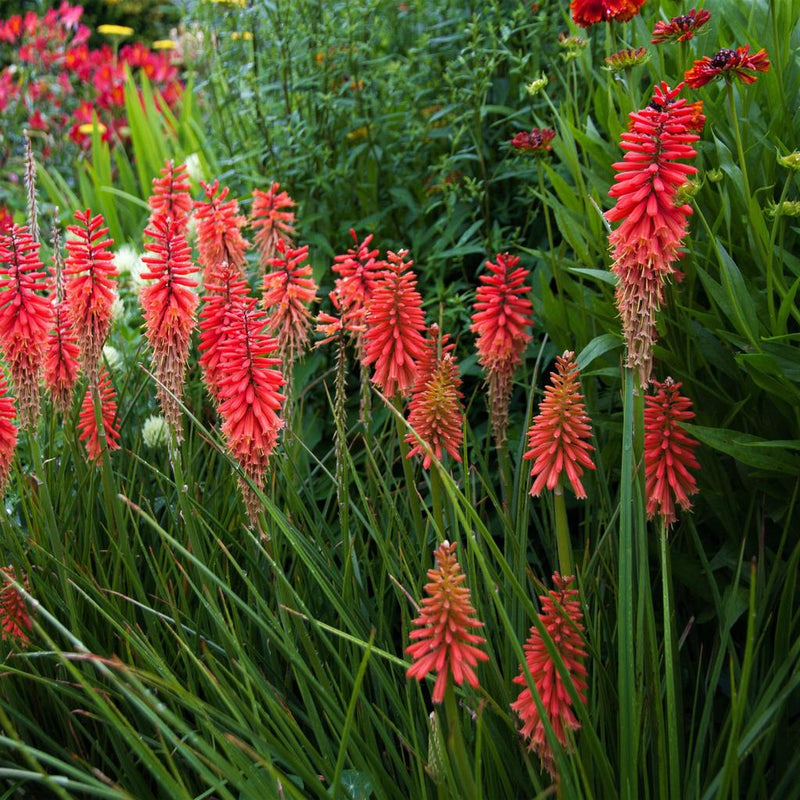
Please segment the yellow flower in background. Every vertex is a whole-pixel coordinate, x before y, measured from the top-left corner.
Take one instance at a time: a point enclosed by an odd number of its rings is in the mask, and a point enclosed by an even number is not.
[[[170,39],[164,39],[162,40],[157,40],[152,43],[152,48],[156,50],[171,50],[176,48],[176,42]]]
[[[241,39],[247,41],[252,40],[253,36],[252,32],[248,31],[242,32],[233,32],[230,37],[234,40],[238,40]]]
[[[210,0],[210,2],[220,4],[232,5],[236,5],[240,7],[246,7],[246,0]]]
[[[101,135],[106,132],[107,128],[103,123],[98,123],[96,126],[92,123],[84,123],[78,127],[78,132],[82,134],[92,134],[96,127],[96,129]]]
[[[134,33],[134,29],[129,27],[111,24],[104,24],[97,27],[97,32],[103,35],[116,36],[128,36]]]

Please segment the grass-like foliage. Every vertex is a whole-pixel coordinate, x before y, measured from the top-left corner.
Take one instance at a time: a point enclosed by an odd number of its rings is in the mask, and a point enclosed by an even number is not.
[[[709,0],[695,13],[671,0],[540,3],[336,3],[246,1],[185,4],[184,48],[198,92],[173,115],[145,84],[127,84],[128,154],[94,138],[72,177],[27,160],[28,205],[0,238],[0,481],[6,495],[0,510],[0,780],[6,797],[419,799],[426,798],[800,798],[800,454],[798,191],[800,0],[749,3]],[[51,202],[71,229],[49,231]],[[586,26],[599,7],[618,18]]]

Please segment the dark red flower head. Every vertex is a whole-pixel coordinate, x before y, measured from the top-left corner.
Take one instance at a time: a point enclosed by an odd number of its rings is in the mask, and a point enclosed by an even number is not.
[[[511,141],[511,145],[517,149],[527,154],[538,156],[544,155],[552,150],[551,142],[555,137],[556,133],[554,130],[545,128],[534,128],[529,132],[522,131],[516,134]]]
[[[698,89],[721,75],[727,80],[737,78],[746,84],[752,84],[758,79],[754,72],[767,72],[771,68],[767,52],[763,49],[753,55],[749,55],[749,44],[735,50],[729,49],[722,49],[713,56],[707,56],[694,62],[692,68],[685,72],[685,81],[691,88]]]
[[[703,10],[697,11],[693,8],[685,14],[674,17],[668,22],[660,21],[656,22],[653,31],[652,43],[659,44],[670,42],[683,42],[692,39],[699,29],[707,23],[711,16],[710,12]]]

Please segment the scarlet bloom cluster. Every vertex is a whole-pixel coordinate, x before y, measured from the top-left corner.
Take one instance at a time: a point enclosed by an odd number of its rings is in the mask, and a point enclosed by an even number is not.
[[[189,277],[195,270],[191,260],[191,252],[181,226],[181,221],[163,212],[157,212],[145,230],[145,248],[148,253],[141,260],[150,268],[142,274],[142,278],[153,282],[141,289],[140,298],[144,314],[145,334],[153,354],[155,373],[158,383],[158,395],[164,416],[181,439],[181,410],[178,401],[182,393],[191,335],[194,325],[194,315],[198,299],[193,289],[199,284]]]
[[[609,236],[613,262],[611,269],[618,277],[616,299],[627,347],[626,366],[636,370],[642,387],[649,381],[652,364],[652,349],[656,336],[656,314],[663,301],[665,282],[674,271],[673,263],[679,258],[691,211],[691,206],[675,204],[676,193],[696,171],[696,167],[679,162],[697,155],[691,144],[700,137],[689,129],[695,122],[696,110],[678,95],[683,84],[673,89],[663,83],[655,87],[653,99],[648,108],[630,114],[630,130],[622,134],[623,161],[614,164],[616,184],[608,192],[618,203],[605,215],[609,222],[622,222]]]
[[[8,234],[0,236],[0,345],[10,370],[12,380],[16,390],[20,421],[22,428],[35,428],[39,415],[39,382],[45,351],[45,345],[53,318],[52,309],[44,293],[45,287],[45,274],[39,256],[39,247],[27,227],[14,224]]]
[[[675,507],[677,502],[685,511],[692,507],[689,496],[697,492],[696,480],[689,470],[700,468],[693,451],[699,443],[681,427],[681,423],[687,422],[694,418],[691,401],[680,393],[681,383],[677,383],[668,378],[664,383],[654,382],[655,395],[645,397],[644,424],[644,448],[647,512],[650,517],[661,515],[667,527],[676,521]]]
[[[291,209],[296,205],[287,191],[280,191],[280,184],[275,181],[267,192],[256,189],[253,190],[253,203],[250,221],[251,227],[256,231],[255,240],[262,266],[266,268],[268,262],[276,256],[278,242],[282,241],[288,249],[293,246],[295,214]]]
[[[532,305],[527,296],[531,289],[524,281],[530,272],[518,266],[520,258],[506,253],[496,255],[496,263],[486,261],[487,273],[478,277],[482,285],[477,288],[473,310],[471,330],[477,335],[476,344],[480,364],[487,373],[490,415],[494,434],[499,446],[504,441],[507,424],[508,407],[513,375],[522,360],[524,350],[531,338],[529,331],[533,324]]]
[[[172,161],[168,160],[161,172],[161,177],[153,179],[152,186],[153,190],[148,202],[151,212],[151,221],[157,216],[170,218],[178,229],[185,231],[193,205],[190,194],[191,188],[188,178],[186,164],[181,164],[176,167]]]
[[[219,181],[215,180],[212,184],[201,183],[205,191],[206,200],[194,202],[197,237],[198,260],[205,271],[226,263],[243,271],[245,260],[245,252],[250,246],[243,236],[241,230],[247,218],[239,213],[238,201],[234,199],[228,200],[229,188],[225,187],[219,191]]]
[[[753,84],[757,79],[756,72],[767,72],[770,68],[770,62],[764,48],[753,55],[749,55],[749,44],[735,49],[722,49],[713,56],[707,56],[694,62],[693,66],[685,73],[685,83],[696,90],[718,77],[723,77],[727,80],[738,79],[746,84]]]
[[[528,433],[529,449],[524,455],[524,459],[534,459],[531,474],[535,479],[530,493],[538,497],[544,488],[559,491],[562,485],[562,476],[566,475],[577,497],[581,499],[587,497],[581,478],[585,469],[595,469],[590,453],[594,449],[589,440],[591,436],[590,420],[586,412],[579,380],[579,370],[573,352],[567,351],[556,359],[556,368],[551,375],[551,383],[545,390],[545,395],[538,414],[534,420]]]
[[[377,286],[380,276],[386,268],[386,262],[379,258],[379,249],[369,249],[374,235],[369,234],[360,244],[355,230],[351,228],[350,233],[354,241],[355,247],[351,248],[344,254],[334,256],[333,272],[338,276],[335,282],[335,291],[345,315],[354,316],[362,315]]]
[[[75,217],[79,224],[67,226],[74,237],[66,242],[68,255],[65,262],[66,294],[73,329],[77,338],[83,369],[91,381],[95,381],[102,354],[102,348],[110,331],[114,298],[114,279],[117,275],[110,249],[114,242],[105,236],[109,230],[100,214],[93,216],[88,208],[85,212],[76,212]]]
[[[431,449],[439,461],[446,450],[457,463],[461,461],[459,450],[463,437],[463,429],[460,385],[461,381],[457,365],[452,356],[453,344],[448,343],[446,334],[439,342],[438,326],[433,325],[430,331],[424,354],[417,365],[418,371],[409,406],[408,422],[417,435],[409,433],[405,439],[412,446],[407,455],[407,459],[417,455],[423,455],[423,468],[428,469],[431,464],[431,456],[419,441],[417,436]]]
[[[655,24],[651,41],[654,44],[661,44],[671,42],[682,42],[691,40],[698,31],[702,27],[708,22],[711,16],[710,12],[704,9],[697,11],[693,8],[685,14],[671,18],[669,22],[659,21]]]
[[[582,27],[588,27],[601,22],[623,22],[628,21],[638,14],[645,0],[571,0],[570,6],[573,22]]]
[[[536,156],[542,156],[553,150],[551,144],[556,134],[554,130],[546,128],[534,128],[529,132],[522,131],[516,134],[511,141],[511,145],[524,153]]]
[[[434,554],[437,568],[427,571],[429,582],[425,586],[427,597],[423,600],[420,615],[411,623],[416,627],[409,634],[412,644],[405,650],[415,661],[407,671],[407,677],[422,681],[429,672],[437,673],[432,699],[434,703],[442,703],[451,676],[459,687],[466,680],[474,689],[480,685],[474,668],[479,661],[488,661],[488,655],[477,647],[485,641],[484,637],[468,632],[470,628],[483,628],[483,623],[474,618],[475,611],[470,601],[470,590],[463,585],[466,579],[456,558],[456,544],[444,541]]]
[[[69,309],[65,296],[65,289],[59,282],[63,284],[63,276],[60,275],[52,281],[50,300],[53,309],[54,325],[48,337],[44,374],[45,385],[50,392],[55,406],[63,412],[67,411],[79,373],[79,349],[76,336],[72,328]]]
[[[0,639],[15,641],[20,645],[27,645],[30,641],[29,633],[32,629],[32,621],[27,609],[24,599],[12,582],[21,583],[27,587],[27,576],[17,577],[14,566],[0,568]]]
[[[17,429],[14,423],[15,411],[13,399],[8,394],[8,389],[5,377],[0,370],[0,499],[3,495],[8,480],[12,465],[17,442]]]
[[[396,393],[407,394],[414,384],[417,373],[417,362],[425,355],[425,327],[421,296],[416,288],[416,278],[412,270],[413,261],[405,261],[407,251],[402,250],[396,254],[390,251],[387,255],[387,263],[366,306],[365,356],[362,362],[367,365],[374,364],[373,382],[390,398]]]
[[[587,672],[584,660],[587,654],[583,642],[583,618],[578,591],[572,588],[573,576],[562,576],[556,572],[553,576],[554,588],[541,598],[542,611],[538,618],[550,637],[581,701],[586,703]],[[572,700],[554,660],[537,626],[532,626],[524,649],[527,666],[549,723],[562,747],[568,748],[567,730],[576,731],[580,726],[572,707]],[[528,741],[529,748],[537,753],[543,765],[555,780],[556,772],[552,748],[547,740],[544,725],[522,667],[514,682],[525,687],[511,707],[518,715],[522,723],[522,734]]]
[[[263,306],[268,311],[267,331],[277,339],[278,354],[285,364],[291,365],[302,355],[307,346],[311,321],[309,305],[316,300],[317,285],[313,278],[311,266],[307,262],[309,246],[305,245],[299,248],[289,248],[281,238],[277,244],[277,257],[269,260],[266,265],[271,269],[263,277]]]
[[[95,462],[102,461],[104,450],[102,441],[104,437],[106,449],[111,450],[120,449],[118,441],[120,437],[117,416],[116,394],[105,365],[100,368],[97,383],[97,390],[100,402],[101,415],[103,430],[103,437],[101,437],[95,414],[93,392],[91,381],[84,397],[79,417],[79,440],[85,443],[89,460]]]
[[[255,308],[255,298],[246,297],[231,308],[225,339],[219,346],[221,356],[218,411],[222,420],[222,432],[226,438],[228,449],[257,487],[263,488],[268,462],[284,423],[278,414],[286,397],[278,391],[285,382],[279,367],[281,361],[271,356],[277,348],[277,342],[265,332],[266,314]],[[255,525],[260,504],[257,497],[246,482],[240,483],[251,522]]]

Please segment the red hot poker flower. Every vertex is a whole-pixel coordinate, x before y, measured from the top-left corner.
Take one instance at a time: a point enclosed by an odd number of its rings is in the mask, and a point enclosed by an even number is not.
[[[50,296],[54,318],[54,327],[48,335],[47,348],[44,370],[44,382],[52,397],[55,407],[64,413],[68,410],[79,371],[79,346],[70,321],[71,315],[64,293],[54,286]]]
[[[470,590],[462,585],[466,579],[456,558],[456,544],[444,541],[435,553],[436,568],[427,571],[429,582],[424,586],[428,596],[423,600],[420,615],[411,623],[417,628],[408,635],[413,643],[405,650],[415,661],[407,671],[407,677],[421,680],[432,671],[437,673],[432,700],[435,704],[442,702],[451,676],[459,687],[465,679],[474,689],[480,685],[474,668],[479,661],[488,661],[488,655],[477,647],[485,641],[483,637],[468,632],[469,628],[483,628],[483,623],[474,618],[475,611],[470,601]]]
[[[355,245],[344,254],[335,255],[332,270],[339,276],[335,282],[335,292],[339,296],[343,310],[347,314],[357,316],[371,299],[382,273],[386,268],[386,262],[378,258],[379,253],[378,249],[369,249],[374,234],[370,234],[359,244],[355,229],[349,229]]]
[[[767,72],[770,68],[770,63],[767,52],[763,49],[753,55],[749,55],[749,44],[734,50],[724,48],[711,57],[707,56],[694,62],[693,67],[686,71],[684,76],[686,84],[695,89],[702,87],[716,78],[721,76],[729,81],[736,77],[746,84],[752,84],[758,79],[754,72]]]
[[[624,22],[628,21],[638,14],[645,0],[571,0],[571,6],[572,19],[578,25],[587,28],[596,23],[608,21]]]
[[[109,232],[101,215],[92,216],[89,209],[83,212],[76,212],[75,216],[80,224],[67,226],[74,238],[66,242],[68,254],[65,263],[67,301],[73,328],[78,341],[83,369],[93,381],[101,360],[102,348],[110,331],[114,296],[114,279],[117,275],[113,255],[109,250],[113,245],[113,240],[103,238]]]
[[[425,353],[418,363],[418,374],[409,405],[409,424],[433,452],[440,461],[444,450],[458,462],[462,461],[459,451],[463,437],[463,428],[459,369],[452,356],[454,345],[447,342],[449,337],[445,334],[439,344],[438,326],[432,325],[430,331]],[[423,455],[423,469],[429,469],[432,459],[414,434],[409,433],[405,440],[412,446],[406,458]]]
[[[30,642],[28,632],[32,630],[32,622],[24,600],[18,589],[10,581],[21,583],[27,588],[27,575],[18,580],[13,566],[0,568],[0,639],[15,641],[22,647]]]
[[[688,496],[697,493],[696,480],[689,470],[700,468],[694,452],[698,442],[683,430],[680,424],[694,418],[691,401],[679,393],[682,384],[673,382],[669,377],[664,383],[654,382],[657,394],[645,397],[644,424],[644,450],[647,508],[648,516],[662,515],[667,527],[676,521],[675,506],[676,501],[685,511],[692,507]]]
[[[413,387],[417,370],[417,361],[423,357],[425,348],[425,327],[421,296],[416,288],[416,278],[411,269],[414,261],[404,261],[408,251],[402,250],[397,254],[389,252],[386,268],[366,306],[365,356],[362,363],[375,365],[372,380],[390,399],[397,391],[405,395]]]
[[[280,360],[270,356],[277,349],[277,342],[265,332],[266,313],[255,309],[255,299],[247,298],[232,307],[225,340],[220,347],[221,353],[219,391],[220,403],[218,409],[222,422],[221,428],[230,451],[256,486],[263,489],[269,459],[285,421],[277,416],[286,397],[278,391],[285,382],[279,368]],[[260,504],[257,497],[245,482],[240,481],[241,487],[251,522],[255,527]]]
[[[165,166],[161,171],[162,178],[154,178],[152,182],[153,192],[148,200],[151,211],[151,225],[154,218],[158,215],[170,217],[181,230],[185,231],[192,208],[191,189],[187,174],[187,169],[185,163],[175,167],[172,161],[168,160]]]
[[[288,367],[304,353],[308,343],[311,314],[308,306],[317,300],[316,294],[317,286],[313,278],[311,265],[303,263],[308,259],[308,244],[296,249],[288,248],[281,239],[277,245],[278,256],[267,263],[271,270],[263,276],[263,306],[268,311],[267,332],[276,337],[279,356]]]
[[[280,191],[280,184],[275,181],[267,192],[256,189],[252,190],[254,198],[250,220],[251,227],[256,230],[255,243],[258,249],[262,266],[266,267],[269,261],[276,256],[278,242],[282,241],[287,248],[293,247],[295,214],[291,209],[295,206],[295,202],[286,191]]]
[[[200,332],[198,348],[200,355],[199,361],[202,369],[203,379],[209,393],[215,401],[219,400],[219,386],[222,375],[221,371],[222,349],[228,334],[230,320],[240,306],[247,302],[248,286],[240,270],[236,267],[224,263],[210,269],[206,275],[199,326]]]
[[[23,428],[34,429],[40,412],[39,399],[39,381],[45,350],[45,344],[53,319],[52,309],[48,300],[43,294],[45,287],[45,273],[38,254],[39,244],[35,242],[27,227],[14,224],[8,233],[0,236],[0,344],[8,364],[17,395],[20,423]]]
[[[577,590],[569,587],[575,578],[554,573],[553,578],[554,589],[541,598],[542,611],[539,618],[551,638],[582,702],[586,703],[587,671],[584,662],[587,654],[583,642],[583,617]],[[567,730],[577,730],[580,726],[572,707],[572,701],[553,659],[538,629],[533,625],[524,648],[527,665],[550,724],[562,747],[568,747]],[[529,748],[537,753],[543,765],[555,780],[556,774],[553,752],[546,738],[544,726],[522,668],[514,682],[525,687],[511,707],[518,715],[522,723],[522,734],[528,741]]]
[[[197,231],[198,259],[205,271],[226,262],[242,271],[245,263],[245,253],[250,245],[241,234],[241,230],[247,218],[239,213],[238,203],[235,199],[225,200],[230,192],[227,186],[218,194],[220,181],[216,180],[211,184],[201,183],[205,191],[207,200],[194,202]]]
[[[626,366],[636,369],[642,387],[649,381],[652,362],[652,349],[656,336],[656,314],[663,302],[665,281],[675,271],[672,265],[680,256],[691,206],[676,204],[676,193],[697,170],[694,166],[678,163],[679,159],[693,158],[697,153],[690,145],[700,137],[690,131],[690,126],[696,124],[694,108],[678,97],[682,84],[672,90],[663,83],[655,88],[653,100],[646,109],[630,114],[632,129],[622,134],[622,148],[626,151],[623,162],[614,163],[616,184],[608,192],[618,203],[605,215],[610,222],[622,221],[609,237],[613,261],[611,269],[619,277],[616,298],[627,346]]]
[[[5,377],[0,370],[0,499],[2,499],[12,466],[17,442],[17,429],[14,423],[15,411],[13,399],[8,396]]]
[[[585,499],[586,493],[580,478],[585,469],[596,469],[589,453],[594,449],[589,440],[591,436],[590,420],[585,410],[579,379],[579,371],[572,352],[567,351],[556,359],[556,368],[551,375],[551,384],[545,390],[545,396],[529,431],[529,449],[522,457],[535,460],[530,475],[535,478],[530,494],[538,497],[544,488],[559,491],[562,484],[562,475],[566,474],[578,499]]]
[[[144,315],[145,333],[153,354],[158,396],[164,415],[180,441],[182,428],[180,406],[177,400],[182,394],[191,335],[195,320],[194,315],[198,300],[193,290],[198,284],[189,277],[195,270],[190,257],[190,250],[180,221],[160,212],[154,216],[145,232],[145,250],[151,254],[141,259],[150,268],[140,276],[154,282],[141,290],[140,299]]]
[[[106,446],[109,451],[120,448],[118,441],[120,434],[118,428],[116,395],[105,365],[100,368],[98,383],[98,388],[101,406],[101,415]],[[89,460],[95,462],[101,461],[103,457],[103,448],[98,428],[96,422],[91,385],[85,394],[79,417],[79,439],[85,443]]]
[[[699,29],[707,23],[711,16],[710,12],[703,9],[697,12],[694,8],[685,14],[671,18],[670,22],[659,21],[655,24],[651,41],[654,44],[661,44],[669,42],[682,42],[691,40]]]
[[[499,447],[505,439],[512,376],[522,360],[522,355],[531,337],[529,330],[533,326],[532,305],[527,296],[531,288],[524,282],[530,271],[517,267],[520,258],[507,254],[497,254],[496,263],[486,262],[488,273],[478,277],[482,284],[477,290],[473,313],[471,330],[477,335],[476,345],[480,363],[487,374],[489,394],[489,406],[493,431]]]

